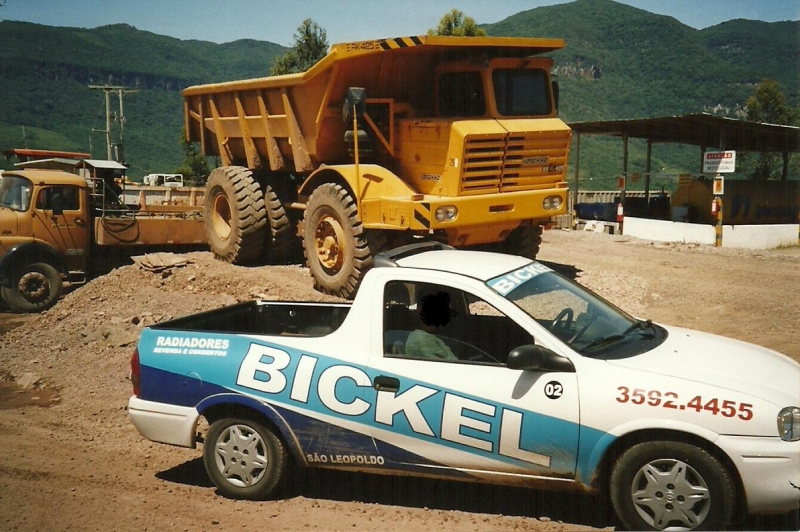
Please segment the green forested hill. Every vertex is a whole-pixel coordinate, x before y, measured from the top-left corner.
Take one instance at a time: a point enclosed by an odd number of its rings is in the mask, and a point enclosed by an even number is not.
[[[125,158],[132,165],[130,175],[136,177],[151,172],[173,172],[182,162],[179,140],[183,116],[183,106],[180,91],[189,85],[267,75],[274,57],[283,54],[287,48],[268,42],[242,40],[221,44],[199,41],[184,41],[139,30],[128,25],[118,24],[93,29],[59,28],[27,23],[2,21],[0,27],[0,91],[0,149],[25,147],[60,150],[90,151],[97,158],[106,158],[105,125],[105,102],[103,92],[89,89],[89,85],[124,86],[137,91],[124,96],[125,130]],[[118,100],[114,95],[111,100],[113,110],[118,111]],[[9,161],[3,161],[3,167],[10,167]],[[116,134],[118,125],[111,127]]]
[[[172,172],[183,160],[179,145],[183,108],[180,90],[192,84],[266,76],[274,58],[287,49],[266,41],[242,40],[221,44],[199,41],[182,41],[119,24],[92,29],[60,28],[2,20],[0,28],[0,149],[23,147],[91,151],[94,157],[105,158],[105,125],[105,109],[102,91],[90,90],[87,85],[122,85],[139,91],[125,96],[125,154],[134,178],[149,172]],[[566,39],[566,49],[553,54],[561,88],[561,115],[567,122],[603,119],[635,118],[703,112],[735,117],[763,77],[777,80],[792,107],[800,102],[800,21],[768,23],[738,19],[699,31],[670,18],[607,0],[577,0],[571,3],[526,10],[495,24],[482,25],[489,35],[554,37]],[[581,174],[608,176],[620,171],[620,152],[611,140],[587,139],[581,146]],[[659,146],[654,151],[654,165],[697,171],[696,150]],[[632,172],[645,156],[634,145],[630,155]]]

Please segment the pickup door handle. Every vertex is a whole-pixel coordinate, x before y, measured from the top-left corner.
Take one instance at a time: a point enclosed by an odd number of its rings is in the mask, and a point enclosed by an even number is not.
[[[399,391],[400,383],[399,379],[392,377],[384,376],[380,375],[375,377],[373,383],[373,387],[378,391],[396,392]]]

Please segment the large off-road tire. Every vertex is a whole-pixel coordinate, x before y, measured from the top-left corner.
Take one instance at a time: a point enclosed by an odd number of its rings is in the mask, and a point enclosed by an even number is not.
[[[204,465],[212,481],[224,496],[237,499],[256,500],[264,500],[274,493],[285,481],[290,463],[289,456],[283,443],[274,433],[257,421],[245,418],[225,418],[213,422],[209,428],[204,444],[203,453]]]
[[[269,228],[270,237],[267,243],[266,252],[267,260],[272,263],[288,261],[294,254],[295,248],[299,249],[298,242],[296,238],[296,221],[290,217],[274,186],[268,183],[264,187],[264,198]]]
[[[614,508],[619,518],[629,530],[722,530],[731,518],[735,500],[735,484],[727,468],[706,451],[687,443],[672,441],[654,441],[637,444],[625,451],[619,458],[613,468],[610,480],[610,493]]]
[[[61,276],[57,269],[46,263],[30,263],[15,267],[11,273],[11,286],[1,288],[2,298],[13,311],[27,313],[43,311],[53,306],[57,301],[62,293],[63,283]]]
[[[372,233],[365,231],[359,220],[356,202],[349,192],[341,185],[328,183],[315,189],[308,200],[304,217],[303,244],[306,261],[315,282],[315,288],[322,292],[346,298],[354,297],[361,279],[366,272],[372,265],[373,256],[381,250],[381,244],[385,239],[381,232]]]
[[[232,166],[217,168],[210,174],[206,186],[204,215],[210,248],[216,257],[224,261],[239,264],[248,264],[262,260],[267,234],[267,214],[264,201],[264,192],[250,170],[243,167]]]
[[[502,245],[502,250],[504,253],[518,255],[534,260],[538,254],[542,240],[542,226],[531,222],[523,221],[521,225],[512,231]]]

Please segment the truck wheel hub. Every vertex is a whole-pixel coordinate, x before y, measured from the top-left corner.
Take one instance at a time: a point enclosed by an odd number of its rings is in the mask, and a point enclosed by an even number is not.
[[[30,272],[23,275],[20,279],[18,284],[20,294],[27,300],[31,302],[38,302],[44,300],[47,296],[49,292],[49,288],[47,278],[39,272]]]
[[[344,241],[344,232],[341,225],[335,218],[326,215],[321,218],[317,225],[315,233],[316,246],[319,262],[327,269],[336,272],[341,268],[344,258],[344,254],[340,244]]]
[[[226,240],[231,236],[231,211],[229,203],[223,194],[218,194],[214,199],[212,214],[212,226],[215,233],[221,239]]]

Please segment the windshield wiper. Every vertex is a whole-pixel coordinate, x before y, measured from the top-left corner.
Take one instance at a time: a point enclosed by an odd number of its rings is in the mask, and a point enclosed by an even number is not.
[[[650,319],[643,321],[637,320],[621,334],[616,334],[598,338],[591,342],[580,351],[585,351],[599,347],[626,339],[631,333],[636,332],[645,338],[650,339],[655,338],[655,329]],[[654,332],[647,333],[643,332],[647,329],[651,329]]]
[[[625,336],[622,334],[617,334],[598,338],[591,342],[580,351],[588,351],[588,350],[625,339]]]
[[[649,318],[645,321],[641,320],[637,320],[622,333],[623,336],[627,335],[635,331],[639,330],[643,331],[646,329],[652,329],[654,334],[655,328]]]

